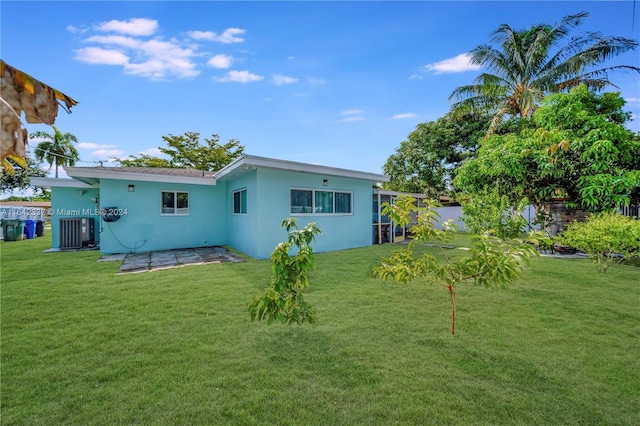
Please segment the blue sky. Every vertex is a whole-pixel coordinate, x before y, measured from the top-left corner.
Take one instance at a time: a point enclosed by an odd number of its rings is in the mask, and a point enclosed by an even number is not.
[[[198,131],[202,138],[219,133],[222,142],[238,138],[248,154],[381,173],[384,162],[419,123],[437,119],[450,109],[448,98],[454,88],[471,82],[480,71],[470,66],[463,55],[477,45],[489,42],[490,34],[503,22],[519,29],[540,23],[555,23],[564,16],[586,10],[591,15],[578,31],[599,31],[604,34],[640,39],[640,12],[631,1],[617,2],[418,1],[412,2],[170,2],[166,1],[114,2],[21,2],[1,1],[1,56],[6,62],[78,100],[70,115],[60,110],[55,126],[79,137],[80,167],[141,152],[156,155],[164,135]],[[616,73],[613,77],[636,120],[628,127],[640,131],[640,88],[638,74]],[[638,66],[640,54],[636,51],[609,62]],[[28,131],[51,130],[48,126],[27,124]]]

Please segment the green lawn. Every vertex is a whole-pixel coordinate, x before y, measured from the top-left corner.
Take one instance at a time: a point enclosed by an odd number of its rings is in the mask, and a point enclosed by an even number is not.
[[[468,286],[458,288],[457,335],[450,335],[450,302],[445,289],[417,284],[404,285],[376,280],[370,273],[379,258],[394,249],[392,244],[318,255],[308,299],[317,306],[319,326],[250,323],[246,306],[253,294],[269,283],[269,260],[207,265],[117,276],[118,263],[96,263],[98,252],[42,253],[50,244],[49,237],[1,244],[1,421],[3,425],[99,424],[384,425],[404,424],[463,425],[637,425],[640,418],[640,267],[617,265],[600,275],[588,260],[536,259],[521,280],[503,291]]]

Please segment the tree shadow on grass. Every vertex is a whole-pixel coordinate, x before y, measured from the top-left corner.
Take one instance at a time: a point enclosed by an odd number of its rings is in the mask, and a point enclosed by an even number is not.
[[[255,344],[257,350],[266,355],[274,370],[287,375],[289,379],[295,379],[310,380],[327,386],[343,389],[352,389],[362,386],[368,386],[379,382],[380,380],[372,369],[368,367],[338,341],[333,340],[323,332],[314,328],[290,326],[285,329],[275,330],[258,338]]]
[[[597,403],[588,404],[580,390],[582,385],[578,378],[572,379],[562,378],[564,373],[555,370],[554,366],[544,363],[540,365],[515,354],[501,354],[481,350],[458,348],[453,360],[461,375],[466,378],[463,392],[468,401],[481,401],[488,395],[493,395],[491,409],[484,413],[485,406],[477,406],[472,402],[469,407],[476,415],[489,417],[493,422],[502,423],[516,420],[531,424],[557,423],[564,424],[598,424],[607,423],[607,417],[611,415]],[[563,399],[558,399],[556,395],[564,395]]]

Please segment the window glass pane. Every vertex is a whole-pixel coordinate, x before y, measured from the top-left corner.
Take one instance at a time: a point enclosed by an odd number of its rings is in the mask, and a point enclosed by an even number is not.
[[[382,204],[385,203],[391,203],[391,199],[390,195],[381,195],[381,206],[379,207],[383,208]],[[390,223],[390,220],[389,215],[381,215],[381,223]]]
[[[373,194],[372,213],[373,223],[378,223],[378,194]]]
[[[246,190],[242,190],[240,196],[241,194],[241,207],[240,211],[242,214],[246,214],[247,212],[247,192]]]
[[[165,214],[173,214],[174,212],[174,193],[172,192],[162,192],[162,213]]]
[[[188,193],[186,192],[178,192],[177,195],[177,205],[176,214],[188,214],[189,211],[188,206],[189,208],[188,201]]]
[[[235,192],[233,195],[233,213],[238,214],[241,212],[240,203],[240,192]]]
[[[335,194],[335,213],[351,213],[351,193],[337,192]]]
[[[315,191],[315,213],[333,213],[333,197],[334,193],[325,191]]]
[[[291,213],[312,213],[312,191],[308,190],[291,190]]]
[[[234,214],[247,214],[247,192],[248,191],[244,190],[234,192],[233,197],[233,210]]]

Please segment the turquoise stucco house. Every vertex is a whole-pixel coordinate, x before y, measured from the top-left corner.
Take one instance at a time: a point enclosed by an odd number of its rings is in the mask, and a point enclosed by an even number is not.
[[[207,246],[226,245],[257,259],[268,258],[277,244],[286,239],[286,232],[279,226],[286,217],[297,217],[300,227],[315,221],[321,230],[314,247],[318,252],[368,246],[372,244],[372,200],[375,184],[390,180],[384,175],[248,155],[244,155],[218,172],[205,172],[197,170],[113,167],[73,167],[65,169],[70,179],[33,178],[32,184],[51,188],[52,247],[61,249],[97,245],[104,254],[125,253]]]

